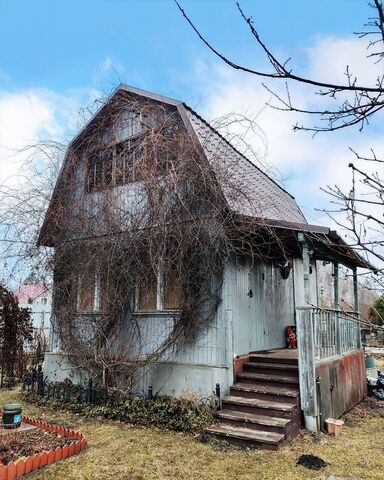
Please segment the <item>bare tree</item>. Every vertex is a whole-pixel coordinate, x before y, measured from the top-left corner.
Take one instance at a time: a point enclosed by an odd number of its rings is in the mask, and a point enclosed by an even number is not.
[[[240,3],[236,3],[239,15],[249,29],[250,34],[269,62],[271,70],[260,70],[246,66],[230,58],[215,47],[214,43],[207,39],[182,7],[179,1],[174,1],[186,20],[200,39],[216,57],[232,68],[261,78],[279,80],[285,83],[285,97],[263,84],[277,102],[270,106],[279,110],[288,111],[304,114],[316,119],[313,126],[295,124],[292,129],[310,131],[315,133],[328,132],[358,126],[361,131],[369,123],[370,119],[384,108],[384,75],[379,73],[370,85],[362,84],[345,64],[345,83],[327,82],[297,74],[290,65],[291,58],[279,59],[261,37],[252,17],[246,14]],[[352,175],[351,188],[346,192],[335,184],[323,189],[330,195],[335,208],[325,212],[346,232],[355,248],[382,263],[384,256],[383,250],[384,242],[383,218],[384,208],[383,200],[384,182],[382,171],[383,159],[372,150],[369,155],[360,155],[353,151],[357,160],[349,165]],[[367,39],[367,56],[375,63],[382,62],[384,55],[384,9],[382,0],[374,0],[367,5],[374,10],[373,16],[369,18],[362,31],[355,33],[359,38]],[[313,94],[317,96],[320,105],[319,109],[310,110],[300,107],[292,97],[289,86],[296,83],[313,87]],[[384,285],[380,279],[380,288]]]
[[[239,14],[248,27],[251,35],[257,45],[263,52],[271,67],[270,71],[254,69],[229,58],[224,53],[217,49],[211,41],[206,38],[181,6],[178,0],[174,1],[186,20],[200,39],[219,59],[232,68],[249,74],[268,79],[277,79],[286,82],[286,96],[282,97],[265,84],[267,90],[271,92],[278,103],[275,108],[288,111],[307,114],[311,116],[319,117],[326,126],[318,125],[311,127],[295,124],[294,130],[327,131],[333,131],[356,125],[362,129],[368,123],[370,118],[384,108],[384,75],[378,75],[370,85],[360,84],[357,77],[350,70],[349,66],[345,65],[345,83],[325,82],[315,78],[310,78],[296,73],[290,66],[291,58],[281,59],[276,56],[261,37],[252,17],[247,15],[239,2],[236,3]],[[384,8],[381,0],[374,0],[367,4],[374,10],[374,14],[364,26],[365,30],[355,33],[361,38],[367,38],[368,57],[375,62],[380,62],[384,56]],[[316,110],[308,110],[296,105],[292,100],[288,82],[296,82],[314,87],[314,92],[324,99],[324,107]],[[329,108],[329,100],[337,106]]]

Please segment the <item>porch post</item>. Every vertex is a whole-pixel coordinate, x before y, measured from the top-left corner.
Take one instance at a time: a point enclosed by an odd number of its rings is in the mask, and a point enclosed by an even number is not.
[[[303,232],[299,232],[298,237],[299,242],[300,242],[302,247],[303,269],[304,275],[303,273],[304,287],[304,299],[306,303],[310,303],[310,290],[309,283],[310,265],[309,248],[305,236]]]
[[[317,393],[315,367],[314,334],[312,316],[312,308],[300,305],[296,310],[296,321],[299,361],[299,379],[301,406],[304,414],[304,420],[306,429],[317,434],[318,429],[317,420]],[[310,296],[309,277],[310,273],[310,259],[308,243],[303,232],[299,232],[298,236],[298,240],[301,244],[302,249],[303,267],[304,295],[305,302],[309,304],[311,299]]]
[[[359,291],[358,284],[357,269],[355,266],[353,269],[353,275],[354,297],[354,307],[356,312],[358,312],[357,315],[357,319],[360,320],[360,310]],[[361,332],[360,323],[356,324],[357,348],[361,348],[362,343],[361,340]]]
[[[353,276],[354,296],[354,307],[357,312],[359,312],[360,306],[359,297],[359,293],[357,275],[357,269],[355,266],[353,269]]]
[[[333,265],[334,269],[333,275],[334,279],[334,308],[337,309],[339,308],[339,267],[338,263],[335,262]]]
[[[317,402],[316,379],[315,366],[314,335],[312,317],[312,309],[307,307],[297,308],[297,333],[299,360],[299,380],[301,408],[303,410],[306,429],[317,434],[318,429],[317,420]]]

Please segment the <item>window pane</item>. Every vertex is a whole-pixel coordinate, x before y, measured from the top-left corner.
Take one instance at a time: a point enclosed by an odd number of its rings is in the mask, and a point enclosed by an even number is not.
[[[100,301],[99,302],[99,310],[102,312],[108,312],[109,308],[109,294],[107,277],[105,274],[101,273],[99,288],[100,289],[99,294]]]
[[[103,157],[104,171],[104,182],[105,186],[111,186],[112,184],[112,168],[113,156],[112,151],[113,150],[109,149],[104,153]]]
[[[95,288],[95,277],[94,273],[89,275],[84,275],[79,279],[78,288],[78,312],[91,312],[94,310]]]
[[[138,311],[157,311],[157,279],[155,274],[153,273],[149,279],[148,279],[139,286],[138,299]]]
[[[168,278],[168,281],[166,281],[164,289],[164,310],[173,310],[181,308],[182,304],[182,289],[180,284],[178,280],[174,278]]]

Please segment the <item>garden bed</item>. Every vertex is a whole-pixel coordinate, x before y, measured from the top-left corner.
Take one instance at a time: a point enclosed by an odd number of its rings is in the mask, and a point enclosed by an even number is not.
[[[13,480],[46,466],[67,458],[80,452],[86,448],[86,441],[84,437],[81,433],[33,419],[24,416],[21,424],[36,427],[26,431],[14,429],[9,431],[9,434],[0,436],[0,480]]]
[[[37,429],[21,432],[16,431],[18,430],[13,430],[9,433],[0,437],[0,463],[7,465],[12,461],[15,462],[21,458],[35,455],[47,451],[54,450],[59,447],[63,447],[66,445],[70,445],[71,441],[64,437],[59,436],[58,434],[41,430],[36,428]]]

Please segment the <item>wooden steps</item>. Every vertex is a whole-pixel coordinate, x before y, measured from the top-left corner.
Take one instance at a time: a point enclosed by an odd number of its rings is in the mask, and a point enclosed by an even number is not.
[[[290,421],[289,419],[246,413],[248,412],[228,411],[224,410],[217,413],[216,417],[220,420],[225,420],[225,424],[246,428],[265,431],[265,427],[268,427],[268,431],[272,432],[286,434],[286,429]]]
[[[298,385],[298,379],[299,378],[283,374],[277,374],[263,373],[243,372],[237,375],[237,381],[247,382],[252,383],[256,382],[261,385],[274,385],[283,383],[287,384]]]
[[[224,424],[215,427],[211,427],[206,430],[206,434],[213,436],[220,439],[225,439],[233,443],[243,445],[248,445],[254,447],[273,450],[277,450],[279,446],[283,441],[285,436],[282,434],[265,431],[258,431],[246,428],[234,427]]]
[[[249,356],[249,361],[242,365],[242,371],[236,375],[236,382],[230,389],[230,395],[222,399],[222,409],[216,413],[216,417],[219,423],[210,427],[206,432],[207,435],[236,444],[256,448],[264,448],[277,450],[284,441],[296,435],[302,424],[302,417],[300,407],[298,371],[298,362],[296,353],[289,350],[275,350],[266,352],[252,352]]]

